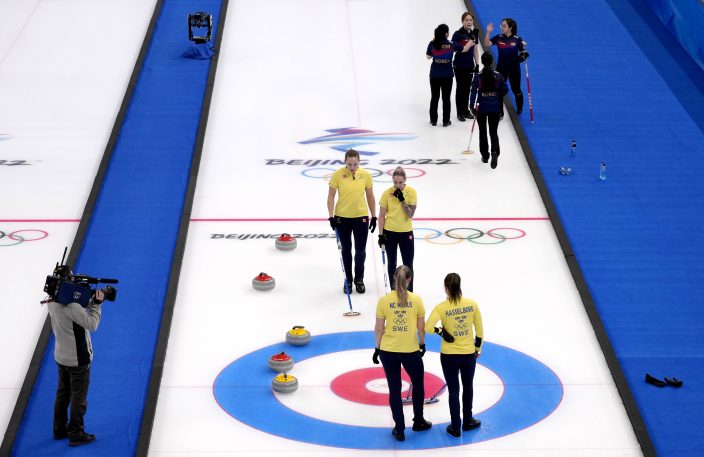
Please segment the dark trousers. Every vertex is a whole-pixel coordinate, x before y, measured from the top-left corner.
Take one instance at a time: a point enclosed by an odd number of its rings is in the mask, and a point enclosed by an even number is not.
[[[474,74],[472,68],[455,67],[455,76],[457,85],[456,92],[456,110],[458,115],[462,115],[468,118],[469,112],[469,99],[472,81]]]
[[[521,88],[521,74],[520,65],[514,69],[510,71],[505,69],[497,70],[501,73],[505,80],[509,82],[511,89],[515,97],[516,107],[517,112],[521,112],[523,108],[523,96]]]
[[[69,367],[58,364],[58,385],[55,399],[53,429],[54,434],[60,436],[67,433],[70,438],[80,437],[84,431],[84,417],[87,407],[87,398],[90,376],[90,365],[78,367]],[[70,404],[70,415],[66,414]]]
[[[443,123],[450,122],[451,108],[451,94],[453,81],[452,77],[430,77],[431,94],[431,98],[429,114],[430,114],[430,122],[438,122],[438,104],[441,92],[442,94]]]
[[[462,395],[462,417],[466,422],[472,418],[473,386],[473,381],[476,365],[476,356],[473,354],[445,354],[441,353],[441,364],[445,380],[447,384],[448,397],[452,427],[457,430],[461,427],[460,404],[459,396],[460,386],[458,375],[461,380],[463,392]]]
[[[401,394],[402,383],[401,376],[401,365],[405,369],[409,376],[413,386],[412,390],[414,421],[423,420],[424,393],[424,366],[422,358],[419,351],[411,353],[405,353],[381,351],[380,358],[386,377],[389,390],[389,404],[392,411],[392,415],[395,425],[395,429],[401,431],[405,430],[405,424]]]
[[[479,134],[480,153],[483,158],[489,157],[489,145],[487,135],[487,120],[488,122],[488,132],[491,139],[491,154],[498,156],[500,153],[500,147],[497,131],[500,118],[500,113],[483,113],[479,112],[477,116],[477,122],[479,130]]]
[[[395,280],[394,275],[397,265],[397,247],[400,248],[403,265],[408,266],[413,273],[414,245],[414,239],[413,232],[395,232],[383,230],[387,238],[387,242],[385,246],[387,258],[388,275],[391,289],[395,291]],[[414,275],[413,275],[409,284],[408,290],[413,292],[413,287]]]
[[[363,280],[364,276],[364,265],[366,257],[366,246],[368,234],[368,216],[356,218],[349,218],[337,217],[338,223],[338,233],[340,238],[342,249],[342,255],[345,272],[348,282],[351,286],[353,280]],[[355,251],[354,260],[354,279],[352,275],[352,238],[354,234],[354,247]]]

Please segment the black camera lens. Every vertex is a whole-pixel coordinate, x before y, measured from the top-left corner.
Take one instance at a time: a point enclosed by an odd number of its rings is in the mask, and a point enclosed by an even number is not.
[[[103,290],[104,294],[104,298],[105,300],[114,302],[116,299],[117,289],[111,286],[106,286]]]

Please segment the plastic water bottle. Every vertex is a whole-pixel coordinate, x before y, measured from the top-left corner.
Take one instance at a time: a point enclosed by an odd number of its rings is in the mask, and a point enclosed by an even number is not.
[[[601,181],[605,181],[606,179],[606,164],[603,160],[600,164],[599,178]]]
[[[574,158],[575,156],[576,158],[576,140],[572,140],[571,147],[571,149],[570,156]]]
[[[571,175],[572,173],[572,168],[570,167],[560,167],[559,172],[562,175]]]

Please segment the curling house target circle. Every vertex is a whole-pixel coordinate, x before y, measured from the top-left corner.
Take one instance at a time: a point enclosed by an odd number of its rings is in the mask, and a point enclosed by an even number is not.
[[[435,423],[429,432],[409,434],[404,442],[393,440],[390,434],[390,427],[350,425],[329,420],[322,420],[289,408],[271,390],[271,371],[267,364],[270,355],[284,350],[296,360],[294,371],[300,382],[300,388],[296,393],[287,394],[288,399],[306,395],[306,374],[296,371],[306,360],[337,353],[343,359],[345,351],[367,350],[370,365],[374,335],[372,331],[360,332],[347,332],[319,335],[307,346],[293,347],[283,342],[264,347],[244,355],[226,366],[214,381],[213,392],[215,399],[222,409],[238,421],[264,432],[287,439],[325,446],[354,449],[429,449],[463,445],[499,438],[525,429],[543,420],[558,408],[563,396],[563,385],[552,370],[537,360],[525,354],[507,347],[487,342],[478,364],[487,368],[499,376],[504,386],[503,396],[489,408],[474,415],[484,423],[481,428],[465,433],[458,439],[449,439],[444,429],[448,423]],[[426,342],[429,353],[425,357],[438,357],[441,339],[430,336]],[[379,415],[391,416],[387,408],[376,407]],[[406,421],[410,431],[411,413]],[[315,399],[311,396],[309,402]]]

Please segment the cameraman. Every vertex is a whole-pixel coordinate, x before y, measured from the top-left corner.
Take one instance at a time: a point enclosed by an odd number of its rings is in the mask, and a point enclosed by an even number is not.
[[[69,446],[78,446],[95,441],[95,436],[84,432],[84,417],[87,407],[87,397],[90,374],[90,366],[93,356],[90,332],[97,330],[101,317],[101,305],[105,297],[103,290],[96,290],[85,309],[76,302],[65,305],[52,301],[47,304],[55,340],[54,356],[58,366],[58,384],[54,406],[53,435],[56,440],[69,438]],[[70,404],[70,416],[66,415]]]

